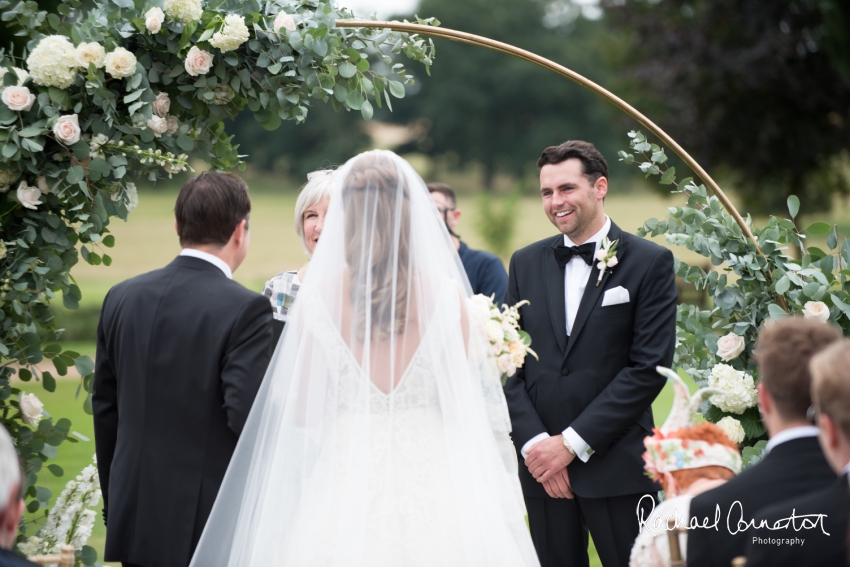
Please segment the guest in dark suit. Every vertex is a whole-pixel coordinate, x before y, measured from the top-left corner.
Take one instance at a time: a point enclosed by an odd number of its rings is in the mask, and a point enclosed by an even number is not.
[[[508,277],[501,259],[489,252],[473,249],[463,242],[456,232],[462,213],[458,208],[456,196],[453,189],[445,183],[428,183],[427,187],[434,202],[457,250],[471,287],[473,294],[481,294],[489,297],[493,296],[496,303],[500,302],[505,293]]]
[[[25,506],[22,494],[22,474],[18,456],[10,436],[4,427],[0,426],[0,567],[23,567],[36,565],[12,551],[15,545],[20,525],[20,520]]]
[[[842,340],[833,344],[811,360],[813,412],[818,423],[820,444],[831,468],[839,477],[820,490],[803,495],[785,494],[791,498],[758,511],[754,516],[758,525],[764,522],[767,527],[759,529],[748,537],[746,549],[747,567],[845,567],[848,563],[848,515],[850,511],[850,495],[848,491],[848,473],[850,469],[850,342]],[[806,526],[799,517],[808,515]]]
[[[249,244],[248,220],[250,205],[247,186],[236,175],[212,173],[193,178],[181,190],[175,206],[176,226],[183,252],[166,267],[115,285],[105,298],[99,325],[93,396],[95,439],[107,529],[104,560],[145,567],[183,567],[189,564],[269,361],[271,352],[272,316],[267,299],[232,281],[232,273],[246,257]]]
[[[751,519],[758,510],[781,499],[821,489],[835,481],[835,475],[824,456],[817,439],[818,430],[806,416],[811,403],[809,362],[814,355],[841,338],[841,332],[826,323],[800,318],[789,318],[767,325],[761,332],[754,349],[760,372],[758,387],[759,407],[770,438],[763,461],[752,467],[720,487],[697,496],[691,501],[691,517],[697,517],[701,524],[706,517],[712,525],[718,509],[722,518],[717,529],[693,529],[688,532],[688,567],[729,567],[733,558],[743,555],[747,544],[754,530],[737,528],[738,519]],[[727,518],[734,533],[727,528]]]
[[[531,301],[520,309],[522,327],[530,334],[540,361],[527,358],[525,366],[506,382],[505,392],[512,420],[514,444],[520,456],[520,478],[526,502],[532,536],[543,567],[587,565],[587,532],[589,528],[604,567],[627,566],[632,545],[639,530],[636,509],[642,497],[659,489],[644,473],[643,440],[653,429],[651,404],[666,383],[655,367],[671,365],[675,343],[676,293],[672,252],[623,231],[605,215],[603,203],[608,187],[608,164],[592,144],[572,140],[546,149],[538,161],[543,208],[560,233],[517,251],[511,259],[505,304]],[[598,254],[604,237],[617,242],[616,263],[607,261],[603,271]]]

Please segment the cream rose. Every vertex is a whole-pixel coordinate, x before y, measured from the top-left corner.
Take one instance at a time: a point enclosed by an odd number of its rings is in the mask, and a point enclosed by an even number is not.
[[[210,53],[195,46],[193,46],[189,51],[185,60],[184,66],[189,75],[194,76],[204,75],[208,73],[213,63],[213,57]]]
[[[293,17],[281,10],[277,15],[273,23],[274,30],[277,31],[282,28],[286,28],[290,31],[294,31],[296,29],[296,25]]]
[[[28,88],[23,86],[9,86],[4,89],[2,93],[2,102],[6,104],[9,109],[13,111],[20,112],[29,111],[32,107],[37,97],[30,92]]]
[[[77,143],[80,139],[81,135],[81,131],[78,120],[77,114],[60,116],[53,128],[53,132],[57,139],[62,143],[69,146]]]
[[[745,347],[745,340],[740,336],[731,332],[720,338],[717,343],[717,356],[722,360],[726,362],[730,361],[738,357],[743,351]]]
[[[180,122],[177,117],[173,115],[169,115],[166,120],[167,122],[167,131],[169,135],[175,134],[178,130],[180,126]]]
[[[46,178],[43,176],[39,176],[37,179],[37,186],[39,190],[40,190],[42,194],[47,194],[52,192],[52,190],[48,184]]]
[[[509,354],[504,354],[498,357],[497,362],[500,371],[505,374],[509,377],[513,376],[516,372],[516,365],[511,355]]]
[[[136,71],[136,58],[134,54],[122,47],[118,47],[113,51],[106,55],[105,62],[106,71],[114,78],[126,78],[134,75]]]
[[[155,115],[162,118],[166,118],[170,109],[170,103],[169,94],[161,92],[157,94],[156,100],[152,104],[152,108]]]
[[[726,416],[717,422],[716,424],[729,438],[732,442],[738,444],[744,441],[746,435],[740,421],[730,416]]]
[[[485,322],[485,328],[488,338],[492,342],[498,342],[504,340],[504,330],[499,322],[491,319]]]
[[[93,63],[98,69],[104,66],[106,55],[104,47],[95,41],[91,43],[82,43],[77,46],[75,53],[76,62],[82,69],[87,69],[90,63]]]
[[[43,403],[33,394],[25,394],[21,396],[19,405],[22,415],[23,421],[27,424],[34,427],[38,425],[43,416]]]
[[[147,126],[153,131],[156,137],[160,137],[164,133],[167,131],[167,123],[166,119],[156,115],[151,117],[147,122]]]
[[[814,319],[819,321],[826,322],[829,320],[830,315],[828,306],[824,303],[819,301],[809,301],[804,306],[804,317],[807,319]]]
[[[153,7],[145,15],[146,20],[145,22],[146,28],[150,33],[155,34],[159,32],[165,19],[165,13],[158,7]]]
[[[36,187],[31,187],[26,184],[26,181],[22,181],[18,187],[16,195],[19,202],[26,208],[34,210],[42,203],[39,199],[43,193]]]

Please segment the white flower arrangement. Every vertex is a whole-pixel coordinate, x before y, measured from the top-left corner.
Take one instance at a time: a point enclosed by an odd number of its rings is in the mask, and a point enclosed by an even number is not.
[[[29,538],[26,542],[18,544],[18,549],[26,555],[47,554],[58,554],[63,543],[72,545],[80,551],[90,537],[97,515],[93,508],[98,505],[101,497],[100,482],[95,459],[94,463],[86,467],[76,479],[68,482],[47,516],[47,521],[38,534]]]
[[[748,408],[755,406],[757,402],[757,394],[755,389],[753,377],[728,365],[722,363],[714,365],[709,376],[708,387],[719,389],[722,393],[712,395],[708,400],[723,411],[740,415]]]
[[[607,236],[602,239],[600,248],[596,254],[597,266],[599,273],[596,285],[599,285],[605,272],[608,268],[612,268],[618,264],[618,260],[616,256],[618,243],[618,240],[611,241]]]
[[[734,443],[739,444],[744,441],[746,434],[740,421],[730,416],[726,416],[718,421],[716,424],[729,438]]]
[[[527,332],[521,330],[518,322],[520,317],[518,308],[530,302],[522,301],[513,306],[503,306],[501,311],[494,305],[492,297],[476,294],[470,299],[471,311],[474,317],[481,322],[491,347],[491,351],[495,358],[503,380],[514,375],[519,367],[523,367],[526,356],[530,354],[537,359],[537,354],[530,348],[531,339]]]
[[[203,14],[203,10],[200,0],[165,0],[163,6],[163,10],[166,16],[171,19],[183,23],[188,23],[200,20]]]
[[[48,36],[41,40],[32,51],[26,61],[30,76],[36,84],[48,87],[52,86],[62,89],[66,89],[73,85],[77,77],[78,67],[75,48],[68,38],[61,36]]]
[[[241,45],[249,39],[250,35],[243,16],[232,14],[228,14],[224,20],[224,24],[221,30],[215,33],[210,40],[210,44],[224,52],[235,50]]]

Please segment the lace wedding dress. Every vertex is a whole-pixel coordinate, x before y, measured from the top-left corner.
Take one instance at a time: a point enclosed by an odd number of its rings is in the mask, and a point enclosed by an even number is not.
[[[421,179],[407,163],[388,151],[358,155],[339,171],[323,233],[277,349],[192,562],[192,566],[426,567],[539,566],[527,528],[510,435],[510,425],[499,377],[482,325],[470,315],[469,285],[454,248]]]

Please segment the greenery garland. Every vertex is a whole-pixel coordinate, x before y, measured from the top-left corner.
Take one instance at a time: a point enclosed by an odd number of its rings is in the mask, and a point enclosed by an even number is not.
[[[36,2],[0,0],[4,22],[30,39],[23,54],[0,51],[2,102],[0,106],[0,358],[0,420],[12,435],[25,466],[27,509],[31,514],[46,508],[52,492],[38,480],[44,468],[61,477],[62,468],[47,464],[63,441],[72,441],[69,419],[50,419],[37,399],[25,396],[11,379],[40,380],[47,392],[56,389],[55,377],[33,366],[49,358],[60,376],[73,366],[80,373],[86,411],[91,412],[92,360],[73,351],[62,351],[50,303],[60,293],[66,308],[77,308],[82,294],[69,273],[80,257],[92,265],[111,265],[108,249],[116,243],[108,228],[111,217],[126,219],[139,201],[134,182],[143,177],[152,180],[188,169],[190,155],[211,163],[214,169],[245,168],[222,122],[247,106],[267,129],[275,128],[284,120],[304,121],[314,99],[372,118],[374,104],[391,106],[391,97],[402,98],[414,78],[397,59],[400,54],[430,66],[434,56],[433,42],[418,36],[377,29],[340,29],[334,20],[354,17],[328,0],[220,0],[108,0],[88,10],[81,0],[63,0],[54,14],[39,10]],[[83,556],[87,565],[97,560],[88,548]],[[21,541],[27,537],[27,525],[22,526]]]

